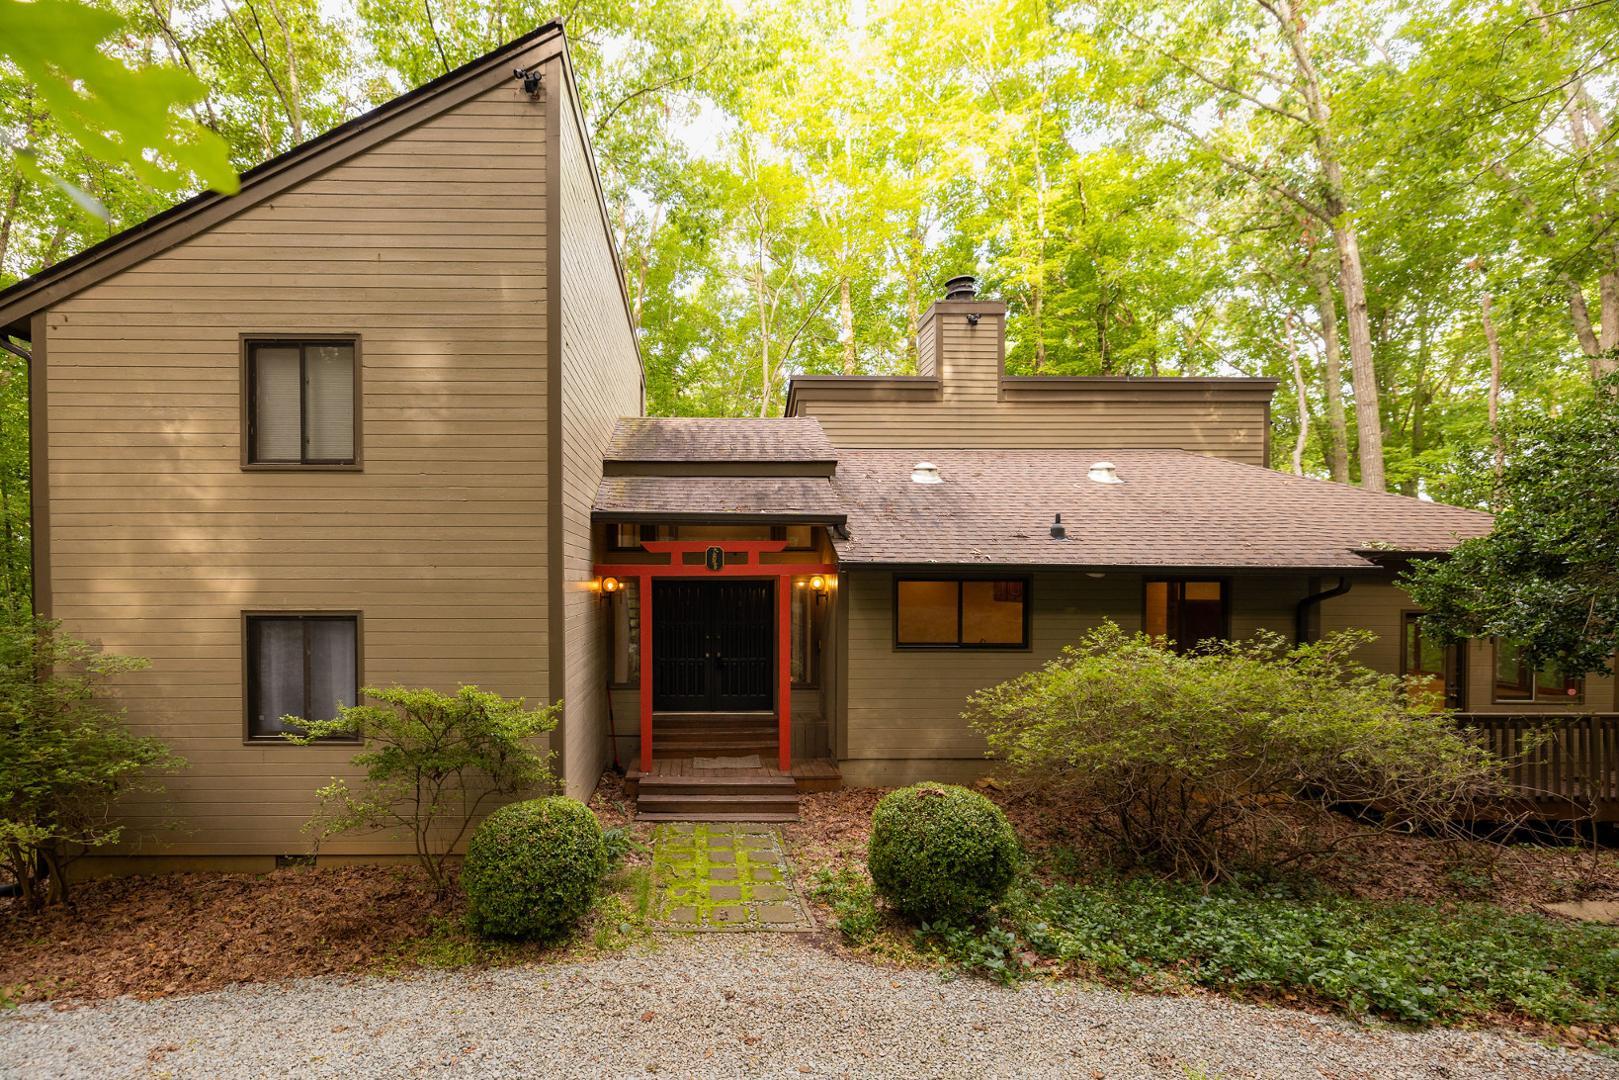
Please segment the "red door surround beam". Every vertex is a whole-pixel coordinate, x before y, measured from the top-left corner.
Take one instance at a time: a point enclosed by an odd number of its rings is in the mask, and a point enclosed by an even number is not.
[[[640,768],[643,775],[651,772],[653,759],[652,644],[653,609],[650,582],[659,578],[683,577],[775,578],[777,582],[777,647],[778,766],[783,773],[790,773],[791,705],[791,578],[820,575],[831,581],[836,579],[837,566],[823,563],[762,563],[761,555],[785,551],[786,540],[770,541],[646,541],[643,546],[647,552],[669,555],[669,563],[595,564],[597,578],[635,579],[639,582],[638,597],[640,632],[640,719],[641,739]],[[712,547],[722,547],[727,557],[721,570],[709,570],[705,564],[686,564],[682,560],[686,552],[702,552]],[[747,555],[746,562],[731,562],[732,555]]]

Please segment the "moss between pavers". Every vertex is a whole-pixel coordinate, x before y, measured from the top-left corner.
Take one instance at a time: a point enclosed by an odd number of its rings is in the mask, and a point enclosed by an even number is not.
[[[654,876],[659,891],[655,919],[672,929],[710,930],[791,929],[800,924],[807,929],[810,925],[806,910],[793,891],[786,861],[777,836],[767,826],[694,823],[660,824],[654,835]]]

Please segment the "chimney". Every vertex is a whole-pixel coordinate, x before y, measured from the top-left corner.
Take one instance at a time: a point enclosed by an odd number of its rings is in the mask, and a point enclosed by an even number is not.
[[[943,298],[932,302],[920,320],[917,343],[917,374],[941,379],[944,398],[999,398],[999,380],[1004,371],[1006,303],[978,298],[976,277],[961,274],[946,281]]]

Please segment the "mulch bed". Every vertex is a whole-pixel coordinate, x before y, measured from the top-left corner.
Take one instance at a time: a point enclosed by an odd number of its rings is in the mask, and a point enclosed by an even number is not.
[[[1530,910],[1545,904],[1588,898],[1619,898],[1619,852],[1610,847],[1596,851],[1523,842],[1495,844],[1441,840],[1419,835],[1380,833],[1337,815],[1312,815],[1297,827],[1314,830],[1317,841],[1348,836],[1352,841],[1334,858],[1305,862],[1302,868],[1328,888],[1361,899],[1429,902],[1486,901],[1510,910]],[[804,795],[800,799],[801,822],[783,827],[789,853],[805,880],[812,881],[816,870],[864,864],[873,807],[888,789],[848,788],[839,791]],[[1067,867],[1080,871],[1104,868],[1107,857],[1070,806],[1059,800],[989,784],[979,788],[1002,807],[1036,860],[1060,848],[1068,852]]]
[[[0,992],[15,1002],[58,998],[97,999],[126,994],[144,998],[212,990],[231,983],[339,973],[374,967],[410,940],[427,935],[434,917],[456,917],[462,904],[458,898],[439,902],[413,867],[347,866],[328,868],[290,868],[263,875],[201,873],[94,880],[74,886],[71,905],[36,913],[0,909]]]

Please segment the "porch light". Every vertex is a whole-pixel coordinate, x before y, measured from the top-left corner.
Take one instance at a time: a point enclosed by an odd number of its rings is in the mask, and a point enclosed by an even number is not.
[[[601,579],[599,584],[601,591],[605,594],[611,594],[616,592],[620,589],[621,585],[620,581],[616,577],[608,576]]]
[[[817,592],[825,591],[827,584],[826,578],[821,575],[813,575],[809,580],[809,585],[811,589]]]

